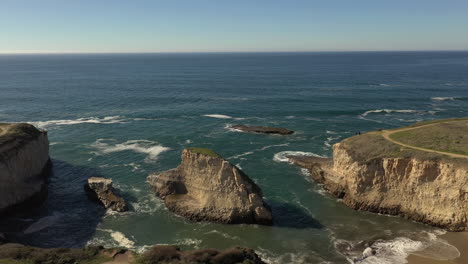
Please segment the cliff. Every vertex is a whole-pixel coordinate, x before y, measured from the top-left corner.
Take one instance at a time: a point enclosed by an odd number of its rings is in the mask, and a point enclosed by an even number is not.
[[[49,156],[49,145],[47,136],[47,132],[38,130],[34,126],[27,124],[8,124],[2,123],[0,126],[0,214],[28,204],[40,202],[47,192],[46,188],[47,180],[47,169],[50,165]]]
[[[233,224],[243,223],[272,225],[272,218],[270,209],[262,199],[262,191],[249,177],[236,167],[212,151],[205,149],[192,148],[183,150],[181,164],[176,168],[168,171],[149,175],[148,181],[158,196],[164,200],[168,209],[191,220],[198,221],[210,221]]]
[[[349,138],[333,146],[333,159],[325,159],[309,157],[289,157],[292,162],[309,170],[313,178],[318,182],[324,184],[324,188],[336,196],[343,199],[344,203],[353,209],[385,214],[398,215],[417,221],[444,228],[453,231],[468,231],[468,156],[465,157],[432,149],[425,149],[423,145],[416,147],[386,139],[404,131],[416,132],[411,128],[406,128],[393,131],[383,131],[373,132]],[[461,138],[459,144],[464,144],[465,140]],[[464,126],[468,131],[468,122]],[[437,140],[434,137],[430,144]]]

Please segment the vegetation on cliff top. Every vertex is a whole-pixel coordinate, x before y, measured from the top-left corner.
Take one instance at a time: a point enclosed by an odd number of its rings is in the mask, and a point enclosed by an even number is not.
[[[418,147],[455,154],[468,155],[468,121],[464,120],[454,121],[444,123],[439,122],[437,123],[433,123],[432,125],[394,133],[390,136],[392,139],[402,143]]]
[[[194,147],[192,148],[188,148],[189,151],[196,153],[210,156],[219,158],[223,158],[221,156],[212,150],[210,149],[204,148]]]
[[[408,128],[415,127],[414,129],[399,132],[396,130],[405,129],[403,128],[394,129],[386,131],[396,131],[390,135],[390,139],[412,146],[430,149],[445,152],[468,155],[468,138],[466,135],[468,132],[467,118],[462,119],[448,119],[427,121],[408,126]],[[396,144],[384,138],[384,131],[376,131],[354,136],[344,140],[341,143],[356,160],[362,162],[368,162],[374,159],[381,158],[415,158],[423,160],[450,160],[451,162],[466,166],[466,159],[451,157],[447,155],[426,151],[414,149]],[[434,124],[433,125],[417,128],[420,126]]]
[[[0,123],[0,146],[7,143],[18,140],[23,141],[33,139],[38,137],[42,132],[32,125],[25,123],[10,124],[6,123]]]

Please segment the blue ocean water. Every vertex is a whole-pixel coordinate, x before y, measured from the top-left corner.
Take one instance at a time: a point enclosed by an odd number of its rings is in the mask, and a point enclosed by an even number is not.
[[[48,131],[54,165],[48,198],[45,204],[26,218],[2,220],[1,231],[13,232],[13,227],[25,229],[15,237],[21,242],[44,247],[75,247],[92,244],[127,247],[142,250],[153,244],[176,244],[185,249],[213,247],[221,249],[237,245],[252,247],[270,263],[349,263],[350,259],[359,257],[366,241],[377,241],[379,255],[362,263],[403,263],[407,254],[437,242],[436,235],[443,231],[399,218],[354,211],[323,191],[320,186],[311,181],[304,171],[286,162],[285,155],[292,152],[305,152],[309,155],[331,156],[331,145],[358,132],[402,126],[423,120],[467,116],[468,96],[468,52],[345,52],[339,53],[127,54],[35,55],[0,55],[0,122],[30,122]],[[276,224],[272,227],[249,225],[227,225],[188,222],[166,210],[163,203],[153,195],[146,181],[149,172],[166,170],[178,166],[182,149],[195,146],[211,148],[241,168],[262,188],[266,199],[273,209]],[[83,187],[87,177],[100,176],[111,178],[131,204],[132,210],[127,213],[109,213],[87,200]],[[297,132],[290,136],[271,136],[242,133],[230,130],[230,124],[243,124],[286,127]]]

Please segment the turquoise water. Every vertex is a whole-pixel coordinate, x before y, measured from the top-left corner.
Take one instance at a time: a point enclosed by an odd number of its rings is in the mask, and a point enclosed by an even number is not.
[[[15,235],[18,241],[38,246],[53,247],[75,247],[92,244],[108,246],[123,246],[140,250],[155,244],[176,244],[185,249],[213,247],[221,249],[237,245],[252,247],[264,258],[272,263],[349,263],[350,259],[360,256],[366,241],[378,241],[379,255],[364,263],[402,263],[409,252],[440,242],[436,237],[440,230],[399,218],[354,211],[327,194],[300,169],[283,161],[286,151],[306,152],[310,155],[331,156],[331,145],[358,132],[402,126],[421,120],[466,116],[468,101],[468,52],[405,52],[375,53],[156,54],[110,55],[22,55],[0,56],[0,122],[33,122],[36,126],[48,130],[54,167],[50,182],[49,198],[43,206],[25,218],[3,219],[0,228],[9,233],[23,227],[22,232]],[[238,166],[261,187],[275,217],[275,225],[271,227],[251,225],[227,225],[188,222],[166,210],[163,203],[155,197],[145,181],[149,172],[166,170],[178,166],[182,149],[195,146],[212,148]],[[110,177],[133,208],[129,213],[109,213],[87,200],[83,188],[86,179],[92,176]],[[277,126],[295,130],[295,134],[288,136],[273,136],[241,133],[230,130],[228,125],[239,124]]]

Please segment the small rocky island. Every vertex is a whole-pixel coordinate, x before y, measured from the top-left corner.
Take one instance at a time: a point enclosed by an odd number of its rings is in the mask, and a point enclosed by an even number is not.
[[[176,168],[165,172],[149,174],[148,181],[158,196],[164,200],[168,209],[191,220],[198,221],[211,221],[229,224],[253,224],[272,225],[272,219],[271,210],[263,200],[262,191],[246,174],[213,151],[200,148],[190,148],[182,151],[182,163]]]
[[[453,231],[468,231],[468,119],[455,119],[424,122],[400,129],[377,131],[351,137],[333,146],[333,159],[298,156],[289,156],[290,161],[309,170],[310,174],[316,182],[323,184],[324,188],[336,196],[343,199],[344,203],[353,209],[385,214],[398,215],[417,221],[444,228]]]
[[[235,125],[234,125],[230,128],[237,130],[245,132],[257,133],[266,134],[274,134],[285,135],[289,135],[294,133],[294,131],[283,128],[268,127],[258,126]]]
[[[11,212],[17,212],[28,207],[42,202],[47,194],[47,182],[48,170],[51,164],[49,157],[49,144],[46,130],[42,131],[29,124],[23,123],[13,123],[15,124],[0,123],[0,214]]]
[[[111,179],[107,179],[100,177],[92,177],[87,180],[87,184],[85,184],[85,190],[87,191],[88,195],[92,200],[100,202],[106,209],[108,208],[114,211],[123,212],[128,210],[127,204],[123,198],[117,194],[117,192],[114,188]]]

